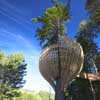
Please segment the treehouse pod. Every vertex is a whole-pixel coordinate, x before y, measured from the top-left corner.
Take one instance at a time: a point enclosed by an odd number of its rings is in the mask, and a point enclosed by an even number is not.
[[[83,66],[83,60],[84,58],[83,51],[80,45],[68,37],[66,36],[60,36],[60,37],[57,43],[50,46],[44,49],[40,56],[39,65],[40,71],[43,76],[52,86],[53,88],[54,86],[55,81],[59,78],[61,79],[61,87],[63,91],[65,87],[66,89],[68,84],[73,78],[75,78],[78,73],[79,75],[79,73],[81,70]]]

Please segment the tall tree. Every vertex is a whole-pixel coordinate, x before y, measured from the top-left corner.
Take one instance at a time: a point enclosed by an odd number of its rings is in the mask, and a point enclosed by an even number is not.
[[[98,37],[98,33],[100,33],[100,6],[99,8],[100,4],[100,0],[87,0],[86,5],[86,10],[88,11],[89,17],[88,22],[84,21],[81,23],[79,31],[77,35],[77,41],[82,45],[85,56],[83,71],[87,73],[92,73],[90,72],[95,73],[96,71],[96,69],[92,67],[95,65],[96,65],[97,69],[98,67],[98,72],[100,72],[99,69],[100,71],[100,62],[99,64],[100,56],[99,51],[97,45],[94,41],[95,38]],[[72,90],[70,91],[72,94],[73,100],[78,100],[76,99],[83,100],[99,100],[100,98],[100,96],[98,95],[100,87],[98,84],[100,84],[100,82],[98,81],[96,81],[92,82],[92,85],[95,91],[95,94],[92,88],[91,90],[91,85],[89,81],[89,80],[82,79],[80,78],[76,78],[76,80],[72,82],[72,83],[69,90]],[[91,60],[92,57],[92,62]]]
[[[77,75],[81,68],[83,64],[83,60],[84,58],[82,49],[80,45],[71,39],[69,37],[65,36],[65,26],[64,26],[67,21],[68,21],[70,17],[69,13],[68,4],[63,4],[56,1],[58,0],[53,0],[53,2],[55,5],[53,7],[46,9],[46,11],[43,16],[33,19],[33,21],[38,22],[39,22],[43,25],[42,26],[41,28],[37,30],[37,37],[40,41],[40,44],[41,42],[43,48],[49,46],[49,47],[44,50],[41,55],[40,58],[39,66],[40,70],[41,73],[44,77],[53,87],[55,91],[55,100],[65,100],[65,97],[64,90],[69,82]],[[68,76],[69,74],[69,78]]]
[[[37,37],[39,40],[42,47],[44,48],[53,44],[56,44],[58,41],[60,36],[64,36],[65,32],[65,26],[64,26],[66,22],[70,19],[70,13],[69,15],[68,5],[66,4],[60,3],[56,0],[52,0],[52,1],[54,4],[54,6],[47,9],[46,10],[43,16],[37,18],[33,18],[33,21],[37,22],[42,24],[42,27],[39,29],[37,29]],[[61,83],[60,81],[56,81],[56,87],[53,81],[52,83],[49,79],[49,83],[51,83],[53,87],[54,85],[55,87],[56,95],[55,99],[59,99],[60,100],[62,97],[62,100],[64,99],[64,95],[62,91],[61,90]],[[60,64],[59,65],[60,67]]]
[[[20,54],[13,54],[8,56],[4,53],[0,52],[0,100],[4,100],[4,98],[10,98],[8,99],[12,100],[12,98],[19,95],[19,92],[16,90],[22,87],[25,81],[23,79],[24,75],[25,77],[26,71],[26,66],[23,55],[19,53]]]
[[[92,74],[96,73],[97,69],[97,66],[99,69],[99,62],[98,62],[100,59],[98,53],[99,55],[98,47],[94,40],[95,40],[96,37],[97,39],[98,34],[97,36],[97,32],[94,32],[94,30],[92,26],[93,26],[90,21],[90,20],[88,21],[82,21],[79,28],[79,31],[76,37],[77,41],[78,42],[82,45],[85,58],[84,61],[84,66],[82,72],[89,73],[94,73]],[[96,86],[98,85],[98,82],[92,82],[93,87],[96,91],[96,94],[94,94],[94,92],[92,90],[91,84],[89,80],[78,78],[76,78],[71,84],[69,88],[71,95],[72,93],[73,100],[78,100],[76,99],[81,100],[93,100],[99,98],[97,95],[98,95],[98,88],[100,88],[100,87]]]

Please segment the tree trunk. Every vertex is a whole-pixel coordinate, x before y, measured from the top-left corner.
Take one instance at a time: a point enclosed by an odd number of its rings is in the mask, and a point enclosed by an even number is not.
[[[55,100],[65,100],[64,92],[61,90],[61,80],[59,79],[57,80],[56,81],[55,94]]]
[[[3,96],[0,96],[0,100],[4,100]]]

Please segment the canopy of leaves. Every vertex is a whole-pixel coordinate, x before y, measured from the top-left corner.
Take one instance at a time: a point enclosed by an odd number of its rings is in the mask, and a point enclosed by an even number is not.
[[[72,95],[72,99],[70,100],[94,100],[94,96],[92,91],[91,88],[89,80],[78,78],[75,79],[77,80],[74,80],[71,84],[69,88],[70,94]],[[100,98],[99,92],[100,88],[100,84],[99,86],[100,82],[100,81],[93,81],[92,83],[93,87],[96,91],[95,92],[95,100],[99,100]]]
[[[94,13],[92,19],[97,25],[100,25],[100,7],[97,7],[97,8]],[[100,31],[100,30],[99,29],[99,31]]]
[[[92,54],[97,53],[97,48],[98,50],[96,43],[95,44],[94,40],[97,36],[97,32],[96,34],[93,29],[91,28],[93,28],[91,24],[91,22],[82,21],[79,27],[79,31],[76,37],[77,38],[77,42],[78,42],[82,45],[85,56],[88,52],[94,53]]]
[[[87,0],[86,5],[86,7],[89,12],[90,13],[94,13],[97,7],[100,6],[100,0]]]
[[[98,70],[100,73],[100,52],[98,52],[95,57],[95,61],[97,68],[98,66]]]
[[[100,19],[99,21],[100,17],[100,0],[87,0],[87,2],[86,6],[89,16],[89,20],[91,20],[92,24],[91,22],[92,30],[95,30],[96,33],[99,33],[100,31]]]
[[[18,94],[20,93],[16,92],[16,88],[17,89],[23,86],[23,84],[25,81],[23,79],[24,75],[25,77],[26,71],[26,66],[23,55],[21,53],[9,55],[8,57],[5,53],[0,52],[0,93],[3,93],[1,94],[0,94],[0,98],[11,98],[14,96],[18,96]],[[3,99],[0,99],[1,100]]]
[[[94,41],[95,37],[96,39],[98,35],[96,34],[98,34],[94,29],[93,25],[91,23],[93,22],[87,21],[82,21],[80,25],[78,34],[77,35],[77,42],[79,42],[83,48],[84,56],[85,54],[84,64],[83,71],[88,72],[90,72],[90,67],[93,67],[94,66],[94,62],[96,64],[95,61],[94,61],[95,57],[98,52],[98,47],[96,43]]]
[[[48,45],[56,42],[58,37],[58,33],[59,35],[63,35],[65,31],[65,27],[64,26],[65,22],[66,22],[68,21],[70,17],[68,9],[67,4],[57,3],[56,5],[50,8],[46,9],[46,10],[43,16],[41,16],[37,18],[35,18],[31,19],[35,22],[40,23],[42,24],[41,28],[37,29],[37,37],[40,41],[40,44],[45,47],[46,46]]]

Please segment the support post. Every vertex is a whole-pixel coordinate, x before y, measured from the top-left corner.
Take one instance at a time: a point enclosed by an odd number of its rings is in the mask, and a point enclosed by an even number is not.
[[[61,80],[59,79],[57,80],[56,81],[55,94],[55,100],[65,100],[64,91],[61,90]]]

